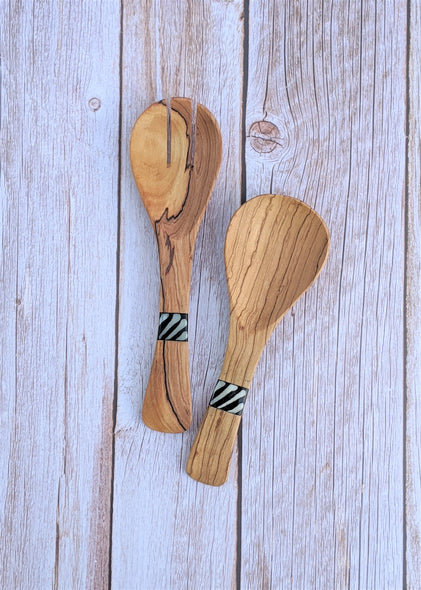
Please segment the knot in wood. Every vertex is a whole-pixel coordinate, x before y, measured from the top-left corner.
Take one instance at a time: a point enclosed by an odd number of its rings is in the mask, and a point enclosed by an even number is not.
[[[252,124],[250,128],[249,134],[251,146],[253,149],[259,153],[269,153],[274,151],[277,147],[281,145],[281,139],[279,130],[277,126],[269,121],[257,121]]]

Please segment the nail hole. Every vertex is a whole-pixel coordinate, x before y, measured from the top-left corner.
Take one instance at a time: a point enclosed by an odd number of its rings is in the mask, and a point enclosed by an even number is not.
[[[94,112],[95,112],[100,109],[101,105],[101,102],[99,98],[94,97],[90,99],[88,103],[90,109]]]

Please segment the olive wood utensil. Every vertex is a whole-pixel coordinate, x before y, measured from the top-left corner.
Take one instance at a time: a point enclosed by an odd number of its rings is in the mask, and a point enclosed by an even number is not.
[[[137,120],[132,131],[130,146],[131,167],[137,187],[152,224],[157,239],[160,269],[160,313],[158,334],[154,358],[143,404],[142,417],[146,425],[155,430],[175,433],[185,431],[191,424],[191,407],[188,350],[188,314],[191,272],[193,253],[198,230],[215,183],[221,161],[222,145],[219,127],[213,115],[202,104],[197,104],[196,113],[192,107],[192,100],[185,98],[172,98],[169,103],[165,100],[151,105]]]
[[[276,325],[287,311],[310,286],[320,272],[327,258],[330,239],[325,223],[310,207],[297,199],[280,195],[261,195],[250,200],[241,206],[230,221],[225,240],[225,261],[230,307],[229,333],[225,357],[219,379],[191,449],[187,465],[187,473],[193,478],[204,483],[217,486],[226,482],[231,457],[245,401],[256,366],[267,341]]]

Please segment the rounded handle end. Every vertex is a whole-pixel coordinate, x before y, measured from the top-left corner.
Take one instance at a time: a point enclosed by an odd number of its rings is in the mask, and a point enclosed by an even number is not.
[[[146,426],[154,430],[167,433],[182,433],[190,427],[192,420],[188,355],[188,342],[157,340],[155,354],[142,408],[142,418]]]
[[[219,486],[225,483],[227,479],[232,454],[241,418],[242,417],[210,406],[207,409],[198,432],[192,446],[188,460],[186,470],[189,476],[202,483],[215,486]]]

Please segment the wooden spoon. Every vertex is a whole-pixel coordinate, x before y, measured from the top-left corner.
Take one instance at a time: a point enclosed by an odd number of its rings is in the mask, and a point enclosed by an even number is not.
[[[153,226],[157,241],[160,266],[160,320],[154,359],[145,395],[142,414],[145,424],[154,430],[177,433],[185,431],[191,424],[191,405],[188,354],[187,329],[191,270],[194,247],[198,230],[215,183],[221,160],[222,150],[221,134],[215,118],[204,106],[197,104],[197,110],[193,126],[192,100],[184,98],[171,98],[170,109],[165,101],[152,104],[136,121],[131,135],[130,152],[132,170],[140,194]]]
[[[321,270],[327,257],[330,241],[328,231],[322,219],[309,206],[294,198],[278,195],[261,195],[250,200],[241,206],[232,218],[227,231],[225,243],[225,261],[230,307],[230,321],[227,348],[220,376],[190,453],[187,465],[187,473],[193,478],[204,483],[217,486],[226,482],[231,457],[245,401],[256,366],[265,345],[275,326],[290,307],[311,285]]]

